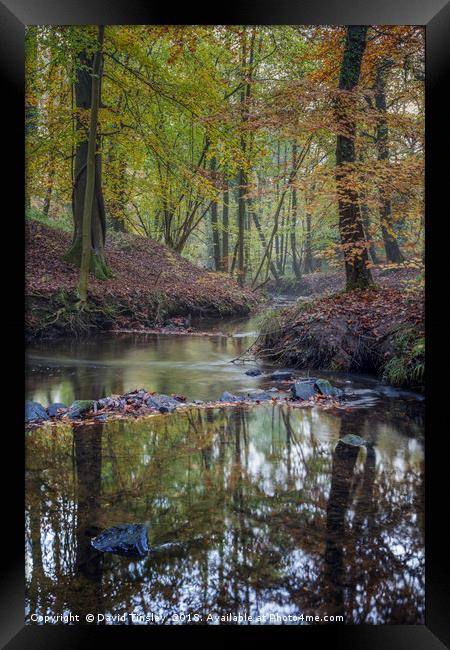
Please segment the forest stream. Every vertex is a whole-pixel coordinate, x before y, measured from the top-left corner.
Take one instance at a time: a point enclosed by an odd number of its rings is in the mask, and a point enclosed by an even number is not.
[[[344,623],[424,623],[423,465],[424,403],[421,395],[388,386],[370,376],[316,373],[347,393],[345,408],[328,411],[317,408],[297,409],[265,403],[252,408],[228,407],[155,416],[149,419],[117,420],[87,425],[58,424],[26,432],[26,547],[27,621],[41,623],[56,613],[82,617],[93,612],[98,623],[208,623],[308,623],[307,616],[318,616],[317,622],[325,623],[342,614]],[[46,404],[120,394],[142,387],[159,393],[187,395],[189,399],[217,400],[223,391],[241,393],[276,386],[267,374],[257,377],[246,376],[246,369],[265,364],[230,362],[246,351],[258,334],[254,318],[198,323],[199,329],[222,332],[216,336],[104,334],[88,338],[41,341],[27,347],[27,398]],[[97,551],[89,542],[98,532],[120,523],[146,523],[151,554],[139,560]],[[338,439],[348,434],[360,435],[367,443],[352,455],[341,454]],[[181,542],[172,550],[159,544]]]

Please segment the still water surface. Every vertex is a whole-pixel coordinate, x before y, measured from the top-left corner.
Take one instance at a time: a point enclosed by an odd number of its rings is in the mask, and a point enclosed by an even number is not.
[[[278,623],[283,617],[321,616],[343,615],[345,623],[424,623],[423,466],[423,403],[415,395],[391,389],[372,379],[340,375],[331,377],[335,384],[353,392],[348,411],[303,410],[264,404],[249,409],[231,408],[161,416],[134,421],[115,421],[89,426],[65,425],[26,433],[26,533],[27,617],[63,614],[99,614],[104,617],[127,614],[127,621],[114,619],[110,623],[218,623],[220,616],[247,616],[246,622]],[[28,395],[44,403],[120,393],[142,386],[160,392],[187,394],[190,398],[217,399],[222,390],[243,391],[274,385],[267,379],[247,377],[241,365],[228,363],[251,344],[252,323],[227,325],[237,336],[211,338],[125,335],[42,344],[29,349]],[[183,551],[155,553],[140,561],[96,552],[89,540],[101,530],[118,523],[147,523],[150,546],[169,541],[184,541]],[[370,443],[351,458],[339,452],[338,438],[348,433],[358,434]]]

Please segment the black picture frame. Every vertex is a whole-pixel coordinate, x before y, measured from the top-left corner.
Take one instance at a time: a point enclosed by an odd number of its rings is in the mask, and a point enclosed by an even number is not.
[[[27,648],[38,649],[92,647],[105,642],[104,636],[114,636],[114,643],[123,644],[130,636],[145,635],[147,642],[173,641],[176,633],[178,642],[221,641],[226,645],[237,636],[244,644],[255,640],[277,641],[288,633],[298,643],[330,642],[334,648],[433,650],[450,646],[450,598],[445,568],[448,564],[445,505],[448,498],[444,482],[448,472],[446,455],[442,450],[443,441],[448,435],[444,417],[440,420],[442,395],[434,374],[442,364],[440,341],[446,338],[440,316],[447,301],[438,286],[440,261],[446,259],[447,240],[439,234],[448,217],[445,209],[448,183],[448,151],[444,144],[449,119],[444,94],[450,85],[450,4],[442,0],[380,0],[312,0],[296,1],[285,0],[228,2],[214,8],[187,3],[183,6],[142,0],[57,0],[1,0],[0,5],[0,66],[2,73],[3,134],[11,136],[11,144],[2,151],[7,164],[3,178],[3,216],[8,218],[3,241],[3,258],[10,247],[14,254],[2,276],[9,292],[3,299],[7,346],[15,353],[13,368],[18,376],[8,398],[8,426],[3,427],[4,465],[12,466],[3,494],[3,534],[7,544],[2,556],[3,568],[0,597],[0,641],[2,646],[12,650]],[[352,626],[344,625],[246,628],[242,626],[213,627],[73,626],[24,626],[24,554],[23,550],[24,510],[22,391],[23,368],[18,359],[18,351],[23,349],[24,224],[23,219],[24,193],[24,32],[26,24],[99,24],[414,24],[426,26],[426,241],[427,287],[426,296],[427,356],[426,477],[426,623],[418,626]]]

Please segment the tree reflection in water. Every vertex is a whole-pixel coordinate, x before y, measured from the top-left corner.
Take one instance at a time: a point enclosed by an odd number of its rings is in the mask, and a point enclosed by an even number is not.
[[[374,426],[362,415],[348,414],[343,419],[324,412],[263,405],[250,410],[232,409],[201,410],[131,422],[112,421],[104,425],[38,430],[27,433],[27,613],[57,613],[154,614],[160,623],[174,623],[178,614],[219,615],[329,615],[342,613],[346,623],[421,623],[424,617],[422,447],[416,439],[406,437],[398,427]],[[184,552],[155,552],[139,561],[93,551],[89,539],[100,529],[123,523],[148,523],[150,546],[169,541],[185,541]],[[337,440],[344,433],[371,430],[368,448],[349,450]]]

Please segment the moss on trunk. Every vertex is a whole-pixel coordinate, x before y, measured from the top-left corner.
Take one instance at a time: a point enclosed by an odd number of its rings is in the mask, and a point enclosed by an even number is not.
[[[95,277],[100,280],[106,280],[112,278],[113,274],[106,262],[100,254],[93,250],[91,250],[91,254],[89,271],[95,274]],[[82,239],[77,237],[63,258],[67,262],[79,268],[81,263],[82,245]]]

